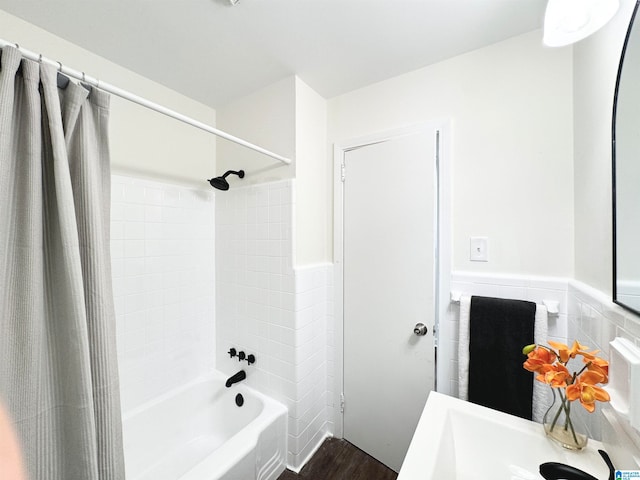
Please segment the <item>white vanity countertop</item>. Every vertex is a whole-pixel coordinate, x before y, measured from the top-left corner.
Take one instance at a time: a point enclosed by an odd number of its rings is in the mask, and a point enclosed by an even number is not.
[[[473,479],[538,480],[543,478],[539,473],[539,465],[546,462],[558,462],[573,466],[603,480],[608,479],[609,471],[597,450],[603,448],[600,442],[590,440],[586,448],[579,452],[567,450],[546,437],[542,425],[510,415],[435,392],[431,392],[420,419],[397,480],[469,480]]]

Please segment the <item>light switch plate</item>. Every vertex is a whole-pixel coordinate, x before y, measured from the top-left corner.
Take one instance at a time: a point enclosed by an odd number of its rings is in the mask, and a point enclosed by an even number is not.
[[[488,262],[488,237],[470,237],[470,261]]]

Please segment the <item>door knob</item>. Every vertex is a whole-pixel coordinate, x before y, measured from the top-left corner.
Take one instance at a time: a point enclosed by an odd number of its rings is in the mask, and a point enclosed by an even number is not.
[[[415,335],[419,336],[423,336],[427,334],[428,330],[426,326],[422,323],[417,323],[413,331]]]

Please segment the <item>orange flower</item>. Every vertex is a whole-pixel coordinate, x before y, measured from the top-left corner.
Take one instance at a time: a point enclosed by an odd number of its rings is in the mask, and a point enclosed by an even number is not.
[[[592,371],[596,372],[601,375],[603,379],[598,382],[604,384],[608,383],[608,375],[609,365],[607,361],[602,359],[598,357],[594,357],[590,359],[585,358],[583,362],[587,363],[587,367],[588,371]]]
[[[531,372],[538,372],[544,365],[548,365],[553,363],[556,359],[555,353],[548,349],[543,347],[537,347],[527,355],[528,359],[524,362],[523,367],[527,370]]]
[[[585,359],[591,360],[598,357],[596,357],[596,354],[600,352],[600,350],[595,350],[591,352],[583,352],[585,351],[579,352]]]
[[[526,370],[537,373],[535,380],[548,384],[551,388],[561,388],[565,390],[566,399],[571,402],[579,399],[582,406],[590,413],[595,411],[596,401],[606,402],[610,400],[609,394],[596,384],[608,382],[609,362],[596,356],[598,350],[588,351],[588,347],[575,340],[570,348],[561,342],[547,341],[552,348],[539,347],[535,344],[524,347],[522,353],[528,356],[523,366]],[[577,357],[582,355],[584,365],[582,369],[571,374],[567,368],[568,361]],[[562,392],[559,393],[562,400],[562,407],[569,415],[569,403],[565,402]],[[551,428],[553,428],[558,417],[556,416]]]
[[[561,364],[556,364],[552,365],[546,364],[539,370],[539,374],[535,379],[549,385],[554,388],[567,387],[567,381],[571,379],[572,377],[567,368]]]
[[[566,345],[562,343],[549,340],[548,342],[553,348],[557,350],[560,358],[561,362],[566,364],[570,358],[574,358],[578,354],[584,355],[589,347],[582,345],[577,341],[574,342],[571,348]]]
[[[566,387],[566,391],[567,399],[571,401],[579,399],[581,404],[587,411],[591,413],[595,411],[595,401],[610,401],[609,394],[601,388],[594,385],[603,381],[604,376],[598,372],[589,370],[583,374],[572,384]]]

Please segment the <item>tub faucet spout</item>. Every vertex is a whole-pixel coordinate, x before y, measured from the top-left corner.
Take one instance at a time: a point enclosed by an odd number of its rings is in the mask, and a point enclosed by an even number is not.
[[[240,371],[229,378],[227,380],[225,384],[227,388],[231,387],[232,385],[246,379],[246,374],[244,370],[240,370]]]

